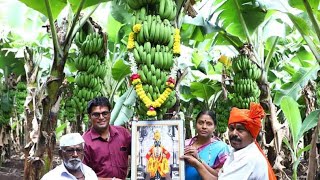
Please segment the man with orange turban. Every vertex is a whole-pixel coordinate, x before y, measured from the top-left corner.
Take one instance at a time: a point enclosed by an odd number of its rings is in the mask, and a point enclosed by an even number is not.
[[[272,169],[267,159],[259,145],[256,140],[257,137],[261,129],[261,120],[265,115],[264,111],[260,104],[254,103],[250,103],[250,109],[244,109],[232,108],[229,119],[228,126],[228,132],[230,144],[233,148],[232,152],[222,168],[219,173],[219,179],[230,179],[237,178],[239,179],[272,180],[276,179]]]
[[[207,171],[201,161],[197,161],[197,159],[191,156],[182,156],[183,160],[184,159],[196,167],[203,179],[204,180],[213,180],[217,179],[226,180],[236,179],[257,180],[277,180],[270,165],[267,159],[262,150],[256,141],[256,137],[257,137],[261,129],[261,120],[265,115],[264,111],[260,104],[254,103],[250,103],[250,109],[244,109],[232,108],[229,119],[228,126],[228,132],[230,144],[232,147],[231,153],[220,170],[217,178]]]

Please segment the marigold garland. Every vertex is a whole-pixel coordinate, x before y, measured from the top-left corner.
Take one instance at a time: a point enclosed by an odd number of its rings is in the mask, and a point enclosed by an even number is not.
[[[173,89],[175,85],[175,80],[171,77],[170,76],[166,82],[167,89],[166,87],[165,91],[154,101],[152,101],[146,94],[142,86],[141,80],[139,74],[135,73],[136,74],[132,74],[130,78],[132,82],[132,83],[135,87],[136,92],[138,96],[142,101],[148,109],[147,114],[149,116],[156,116],[156,113],[155,108],[161,107],[161,106],[166,100],[169,96]]]
[[[142,25],[143,24],[135,24],[133,27],[133,32],[136,33],[140,32]]]
[[[134,48],[135,47],[134,42],[134,34],[135,36],[134,32],[130,32],[128,39],[127,48],[128,49],[130,50]]]
[[[173,54],[175,54],[180,55],[181,51],[180,46],[180,38],[181,40],[180,34],[180,30],[177,28],[175,28],[174,38],[173,49]]]
[[[127,49],[131,50],[132,49],[135,47],[134,42],[135,38],[134,40],[135,34],[136,34],[141,30],[141,26],[143,25],[140,24],[135,24],[133,27],[133,32],[130,32],[129,34],[127,46]]]

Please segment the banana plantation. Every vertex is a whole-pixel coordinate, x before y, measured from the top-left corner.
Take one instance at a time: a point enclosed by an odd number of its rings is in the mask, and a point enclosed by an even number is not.
[[[248,108],[250,102],[257,102],[262,105],[266,113],[258,141],[268,158],[278,179],[320,179],[320,85],[319,67],[320,59],[320,0],[204,0],[200,1],[188,0],[79,0],[0,0],[0,171],[7,166],[10,161],[20,160],[22,162],[21,173],[16,179],[37,180],[54,167],[56,160],[57,143],[61,135],[72,132],[84,133],[90,125],[86,111],[88,101],[97,96],[108,97],[112,105],[110,124],[123,126],[129,129],[132,120],[180,120],[184,122],[185,139],[195,135],[194,124],[196,114],[202,110],[209,109],[215,111],[218,124],[214,133],[227,143],[227,124],[231,107]]]

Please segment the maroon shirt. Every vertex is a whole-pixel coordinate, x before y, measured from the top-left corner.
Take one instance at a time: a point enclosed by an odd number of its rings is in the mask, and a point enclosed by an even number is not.
[[[92,128],[91,128],[82,135],[85,141],[85,145],[84,152],[85,154],[83,162],[94,170],[98,177],[114,177],[124,179],[126,178],[128,167],[128,157],[131,153],[131,135],[128,130],[120,126],[109,126],[110,137],[109,141],[105,140]]]

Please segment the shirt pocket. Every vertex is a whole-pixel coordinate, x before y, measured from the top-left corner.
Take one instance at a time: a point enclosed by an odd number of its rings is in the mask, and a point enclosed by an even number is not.
[[[112,167],[113,166],[121,168],[128,168],[128,155],[129,151],[128,147],[124,146],[123,147],[119,147],[121,148],[116,152],[111,155],[115,163],[112,163]]]

